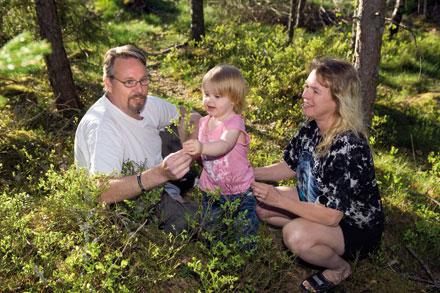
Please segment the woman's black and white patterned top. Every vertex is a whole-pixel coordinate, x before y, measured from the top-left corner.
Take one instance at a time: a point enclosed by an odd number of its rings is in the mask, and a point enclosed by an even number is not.
[[[297,189],[300,200],[305,201],[319,203],[327,207],[341,211],[344,215],[342,221],[352,226],[363,229],[376,227],[383,224],[384,218],[382,206],[377,185],[371,151],[365,138],[361,138],[349,131],[336,136],[327,154],[322,157],[317,157],[315,150],[322,138],[315,120],[303,125],[287,146],[284,152],[284,160],[296,174],[298,182]]]

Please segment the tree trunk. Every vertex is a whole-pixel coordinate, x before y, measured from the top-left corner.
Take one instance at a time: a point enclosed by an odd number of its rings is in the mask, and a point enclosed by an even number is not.
[[[306,0],[291,0],[290,4],[290,8],[288,24],[288,39],[287,43],[289,44],[292,43],[294,37],[294,33],[295,29],[299,26],[300,21],[302,18],[301,16],[303,12],[305,1]]]
[[[45,56],[45,61],[47,66],[50,83],[55,97],[55,104],[57,109],[63,111],[65,115],[70,115],[73,111],[67,111],[81,108],[81,104],[78,98],[73,80],[69,61],[67,57],[63,43],[61,28],[58,22],[56,4],[54,0],[35,0],[35,5],[38,23],[41,37],[50,43],[52,48],[52,53]]]
[[[205,34],[204,17],[203,4],[203,0],[191,0],[191,23],[192,39],[196,41],[196,42],[200,41]]]
[[[426,17],[427,11],[427,0],[424,0],[423,5],[423,16]]]
[[[291,43],[293,40],[294,35],[294,31],[296,27],[298,18],[298,0],[291,0],[290,3],[290,8],[288,24],[288,43]]]
[[[361,83],[361,94],[363,101],[363,108],[367,125],[370,125],[373,114],[373,106],[377,94],[376,90],[378,81],[378,74],[380,59],[383,32],[384,28],[385,12],[385,0],[359,0],[358,10],[359,22],[358,20],[355,49],[355,66],[358,72]]]
[[[359,0],[354,0],[354,5],[352,21],[352,33],[350,41],[350,54],[351,58],[353,58],[355,50],[356,40],[356,30],[359,20],[358,12]],[[354,61],[354,59],[351,60]]]
[[[396,0],[393,12],[391,18],[391,22],[389,28],[389,34],[388,39],[391,40],[398,32],[399,28],[403,15],[403,4],[400,0]]]
[[[307,0],[297,0],[299,1],[298,6],[297,20],[296,23],[297,23],[296,27],[303,27],[304,25],[304,12],[306,1]]]

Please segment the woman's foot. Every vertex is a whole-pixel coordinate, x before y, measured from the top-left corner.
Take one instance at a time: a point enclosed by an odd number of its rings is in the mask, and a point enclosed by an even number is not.
[[[340,283],[351,275],[351,268],[348,264],[348,267],[345,267],[339,270],[333,270],[329,269],[314,274],[305,279],[300,286],[304,290],[311,292],[325,292],[335,287],[340,284]]]

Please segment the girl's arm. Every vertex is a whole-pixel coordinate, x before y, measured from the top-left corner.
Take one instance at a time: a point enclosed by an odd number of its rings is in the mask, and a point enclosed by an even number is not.
[[[206,143],[201,143],[200,141],[193,139],[187,141],[183,144],[183,148],[185,152],[193,156],[197,156],[202,154],[209,156],[218,156],[223,155],[229,152],[235,145],[240,137],[241,131],[236,129],[231,129],[233,130],[228,130],[223,133],[220,140],[212,142]]]
[[[264,181],[276,181],[290,179],[296,176],[296,174],[287,164],[284,160],[283,161],[267,166],[254,168],[255,180]]]

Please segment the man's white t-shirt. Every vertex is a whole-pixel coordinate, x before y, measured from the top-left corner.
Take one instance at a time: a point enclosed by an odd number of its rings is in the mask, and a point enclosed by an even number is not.
[[[113,105],[108,98],[104,95],[90,108],[79,123],[75,137],[74,155],[77,166],[86,168],[91,174],[100,173],[109,174],[114,173],[119,175],[125,162],[130,162],[135,164],[138,170],[150,168],[162,162],[162,142],[158,132],[169,125],[172,120],[178,118],[177,108],[172,104],[155,96],[148,96],[145,106],[141,112],[142,120],[132,118]]]

